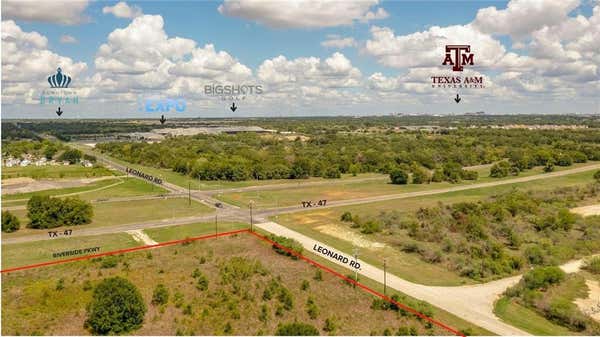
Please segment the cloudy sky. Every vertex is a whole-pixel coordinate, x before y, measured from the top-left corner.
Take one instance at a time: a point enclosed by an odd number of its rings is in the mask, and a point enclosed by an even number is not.
[[[79,98],[79,104],[64,104],[62,118],[73,118],[174,117],[365,115],[400,113],[459,113],[482,110],[491,113],[600,113],[600,0],[425,1],[316,1],[312,0],[260,1],[256,0],[111,2],[107,1],[2,1],[2,118],[56,118],[56,106],[40,103],[40,95],[50,88],[47,79],[59,67],[73,79],[69,87]],[[451,44],[470,45],[475,61],[462,72],[453,72],[450,66],[443,65],[445,46]],[[431,88],[431,76],[482,76],[485,88]],[[260,85],[263,93],[234,97],[213,97],[205,93],[206,85]],[[185,112],[147,112],[143,107],[147,99],[185,99]],[[234,113],[228,108],[234,100],[238,108]],[[453,99],[457,93],[463,98],[458,105]]]

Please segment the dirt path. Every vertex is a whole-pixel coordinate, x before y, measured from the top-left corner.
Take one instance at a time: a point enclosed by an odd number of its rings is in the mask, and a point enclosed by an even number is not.
[[[595,204],[597,205],[590,205],[586,206],[578,207],[571,209],[571,212],[578,214],[585,217],[587,216],[591,216],[600,215],[600,204]]]
[[[158,243],[151,238],[142,230],[128,230],[130,231],[126,231],[126,233],[130,234],[133,238],[135,241],[144,243],[146,245],[154,245]]]
[[[121,178],[118,176],[104,176],[102,177],[71,179],[45,179],[37,180],[30,178],[14,178],[2,180],[2,195],[6,195],[15,194],[35,192],[44,190],[68,188],[85,186],[98,181]]]
[[[426,286],[410,282],[388,273],[387,277],[388,286],[392,288],[441,308],[477,325],[501,335],[529,335],[528,333],[503,322],[493,313],[494,303],[507,288],[515,284],[520,280],[521,276],[514,276],[482,284],[451,287]],[[258,223],[255,226],[271,233],[292,238],[300,242],[306,250],[321,255],[313,250],[315,244],[336,252],[344,253],[323,243],[273,222]],[[383,270],[358,259],[361,265],[360,274],[383,284]],[[566,263],[560,267],[568,273],[577,272],[581,266],[583,260],[577,260]],[[332,262],[352,270],[347,264],[326,257]],[[349,253],[344,255],[351,257]]]

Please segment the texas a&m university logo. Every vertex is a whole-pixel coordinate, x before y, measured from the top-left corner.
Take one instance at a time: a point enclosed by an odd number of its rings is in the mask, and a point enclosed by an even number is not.
[[[470,51],[470,45],[446,45],[445,50],[446,54],[442,65],[452,65],[452,71],[463,71],[463,66],[468,64],[473,66],[474,62],[474,55]]]

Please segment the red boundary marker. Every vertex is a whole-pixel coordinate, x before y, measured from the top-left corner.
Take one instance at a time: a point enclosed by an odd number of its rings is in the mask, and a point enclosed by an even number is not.
[[[457,330],[427,316],[414,309],[396,301],[389,297],[362,284],[330,268],[300,254],[262,235],[248,229],[243,229],[226,232],[171,241],[150,245],[136,247],[83,256],[60,260],[46,262],[18,267],[1,270],[1,274],[47,266],[66,263],[94,258],[105,256],[137,251],[189,242],[217,237],[234,235],[240,233],[249,233],[264,241],[297,257],[342,279],[361,288],[366,291],[403,309],[448,331],[458,336],[467,337]]]
[[[112,255],[130,252],[148,249],[166,246],[187,242],[232,235],[245,232],[249,232],[249,229],[238,230],[208,235],[176,240],[164,242],[152,245],[141,246],[96,254],[83,256],[60,260],[52,261],[41,263],[1,270],[2,274],[6,273],[52,265],[60,264],[88,259],[110,255]]]
[[[303,260],[336,276],[350,283],[360,287],[364,290],[389,302],[396,305],[401,308],[446,330],[458,336],[467,337],[457,330],[446,325],[423,314],[416,310],[394,300],[389,297],[374,290],[334,270],[300,254],[266,237],[255,232],[249,232],[253,235]]]

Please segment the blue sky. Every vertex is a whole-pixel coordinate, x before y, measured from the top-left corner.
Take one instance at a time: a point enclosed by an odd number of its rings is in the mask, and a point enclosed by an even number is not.
[[[123,111],[127,111],[133,97],[150,93],[167,97],[175,93],[189,98],[190,114],[209,113],[219,104],[195,95],[203,83],[244,81],[264,85],[270,94],[256,99],[247,98],[252,107],[237,113],[270,115],[283,97],[293,102],[295,114],[333,113],[370,114],[403,112],[410,113],[446,113],[484,110],[499,113],[543,113],[532,107],[535,103],[552,113],[598,113],[597,95],[600,54],[589,49],[599,42],[593,25],[600,16],[597,2],[586,0],[550,1],[536,0],[488,1],[387,1],[365,0],[364,4],[334,1],[319,11],[300,0],[298,5],[283,1],[255,5],[244,1],[110,1],[82,2],[76,7],[71,1],[58,8],[41,8],[37,14],[24,6],[36,6],[36,2],[19,3],[4,0],[3,30],[13,32],[15,40],[26,34],[15,46],[23,55],[50,52],[54,59],[68,58],[65,71],[77,76],[76,80],[83,91],[81,103],[97,101],[89,106],[82,105],[77,108],[93,113],[94,107],[109,102]],[[483,90],[464,90],[463,95],[467,97],[459,107],[447,106],[449,91],[431,90],[430,76],[453,75],[440,65],[444,53],[436,50],[450,43],[472,44],[477,64],[466,75],[485,76],[488,84]],[[41,73],[18,82],[3,75],[3,106],[6,116],[47,116],[47,108],[38,106],[19,95],[36,96],[40,80],[52,74],[55,65],[32,66],[30,61],[10,61],[3,53],[3,73],[24,66]],[[166,39],[128,50],[127,36],[108,42],[109,35],[119,28],[131,35],[136,25],[141,32],[161,21],[163,25],[148,35],[166,34]],[[180,57],[168,54],[175,39],[183,39],[194,45]],[[175,68],[198,69],[199,65],[210,73],[209,77],[181,75]],[[323,41],[351,39],[351,45],[343,47],[324,47]],[[47,42],[30,50],[33,31],[46,38]],[[131,87],[110,88],[110,80],[131,81]],[[548,46],[555,48],[557,42],[564,50],[550,57]],[[157,85],[136,91],[142,78],[146,84],[153,81]],[[135,69],[149,58],[153,58],[151,68]],[[565,63],[573,69],[557,71],[555,64]],[[100,53],[102,44],[109,45],[110,55]],[[170,85],[159,79],[170,76],[177,84]],[[75,38],[75,43],[60,42],[65,35]],[[14,42],[3,35],[3,48]],[[577,40],[577,35],[587,35],[587,42]],[[333,101],[344,108],[337,111],[332,106]],[[194,50],[202,55],[194,62],[193,58]],[[214,46],[214,52],[206,50],[207,43]],[[97,68],[99,58],[105,62]],[[576,16],[583,18],[574,24]]]

